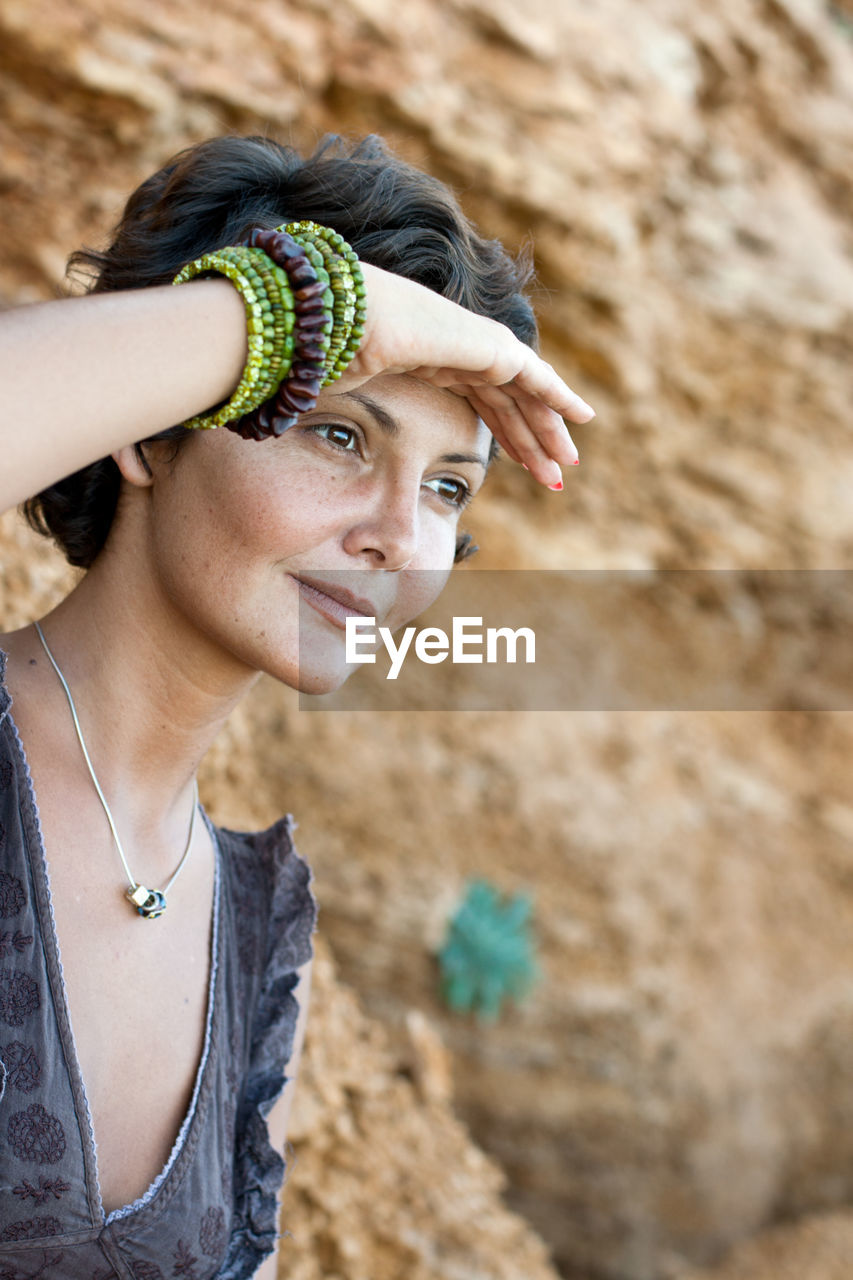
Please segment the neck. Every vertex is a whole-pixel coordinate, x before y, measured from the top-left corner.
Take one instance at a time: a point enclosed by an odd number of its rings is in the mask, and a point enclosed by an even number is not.
[[[116,812],[126,811],[132,822],[139,814],[186,809],[185,799],[199,762],[231,710],[254,683],[257,673],[226,653],[182,616],[150,578],[131,571],[117,558],[103,557],[60,605],[42,621],[49,646],[72,692],[91,759],[100,783]],[[36,638],[37,655],[44,659],[42,681],[52,680],[63,703],[64,693]]]

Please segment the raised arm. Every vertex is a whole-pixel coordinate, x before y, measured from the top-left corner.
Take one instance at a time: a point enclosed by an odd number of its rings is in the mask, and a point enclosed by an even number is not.
[[[227,398],[239,380],[247,352],[243,304],[236,290],[225,280],[203,280],[178,288],[167,286],[88,296],[10,309],[0,315],[0,510],[5,510],[58,479],[123,446],[167,428]],[[549,485],[559,478],[559,465],[572,463],[578,456],[561,418],[587,422],[593,411],[541,360],[503,326],[468,311],[417,284],[364,263],[368,320],[360,352],[336,387],[341,392],[384,372],[410,373],[465,396],[513,458],[524,462],[536,478]]]
[[[246,356],[246,324],[243,303],[237,291],[226,280],[210,280],[179,289],[168,286],[88,296],[16,308],[0,313],[0,510],[7,509],[64,476],[128,444],[160,431],[227,397],[239,379]]]

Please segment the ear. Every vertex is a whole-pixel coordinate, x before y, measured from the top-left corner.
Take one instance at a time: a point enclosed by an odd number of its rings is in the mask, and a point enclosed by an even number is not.
[[[117,466],[123,479],[135,487],[149,487],[153,484],[154,474],[146,459],[142,444],[127,445],[111,455]]]

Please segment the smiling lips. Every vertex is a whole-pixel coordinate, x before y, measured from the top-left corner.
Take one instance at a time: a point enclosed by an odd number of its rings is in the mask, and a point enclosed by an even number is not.
[[[376,617],[383,612],[367,598],[358,596],[344,587],[334,583],[301,575],[292,575],[298,586],[301,598],[324,617],[342,630],[346,629],[346,619],[351,616],[366,617]]]

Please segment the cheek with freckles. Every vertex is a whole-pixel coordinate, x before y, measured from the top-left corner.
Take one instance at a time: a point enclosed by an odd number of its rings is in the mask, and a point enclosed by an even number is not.
[[[315,535],[308,518],[294,522],[283,478],[258,455],[242,460],[237,452],[203,439],[189,441],[175,463],[158,474],[153,490],[150,526],[151,574],[162,597],[168,601],[181,625],[193,628],[244,663],[260,670],[276,662],[276,675],[290,683],[297,656],[297,618],[291,582],[277,564]]]
[[[273,442],[243,441],[233,435],[227,442],[223,431],[217,441],[200,440],[193,456],[181,458],[161,489],[154,515],[161,546],[168,541],[177,541],[190,554],[200,572],[206,569],[218,576],[231,563],[243,577],[311,552],[329,539],[337,521],[335,494],[338,486],[316,466],[293,466]]]

